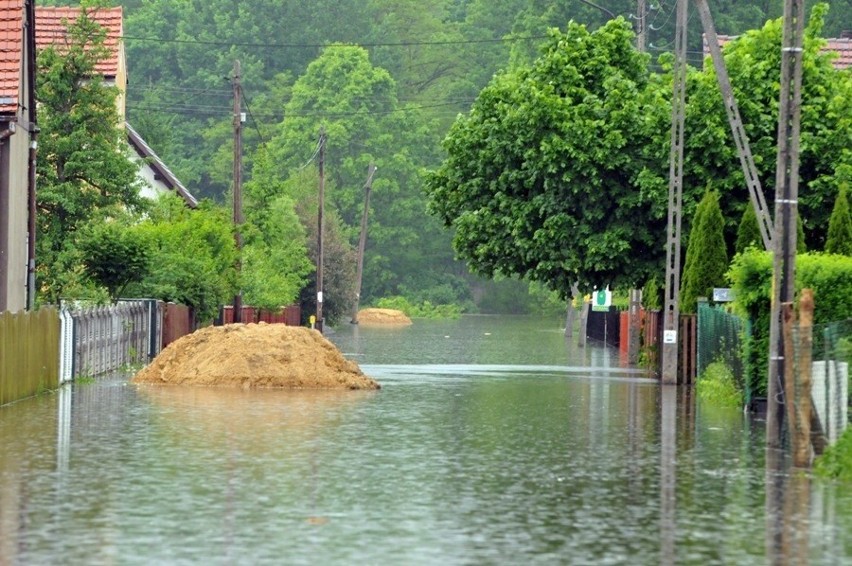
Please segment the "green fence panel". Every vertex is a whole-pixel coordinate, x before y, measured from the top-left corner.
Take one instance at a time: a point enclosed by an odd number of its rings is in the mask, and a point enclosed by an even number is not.
[[[38,311],[17,313],[4,312],[0,314],[0,405],[19,400],[58,386],[59,366],[59,349],[60,329],[58,313],[53,309],[47,308]]]
[[[739,387],[745,394],[747,403],[751,397],[744,370],[742,351],[742,341],[746,328],[740,318],[726,311],[722,307],[699,301],[698,313],[697,372],[699,376],[704,373],[708,366],[712,363],[722,361],[731,369]]]

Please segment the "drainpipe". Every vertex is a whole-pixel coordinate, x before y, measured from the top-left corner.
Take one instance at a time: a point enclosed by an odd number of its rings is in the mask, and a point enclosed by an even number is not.
[[[10,217],[9,194],[10,181],[9,177],[10,149],[6,141],[16,132],[16,122],[8,122],[6,128],[0,131],[0,312],[8,310],[8,272],[6,268],[9,252],[9,221]]]
[[[38,145],[37,141],[39,129],[33,124],[33,129],[30,133],[31,137],[29,152],[28,185],[28,228],[27,271],[27,310],[32,311],[35,306],[35,268],[36,246],[36,220],[37,216],[36,199],[36,169],[37,149]]]

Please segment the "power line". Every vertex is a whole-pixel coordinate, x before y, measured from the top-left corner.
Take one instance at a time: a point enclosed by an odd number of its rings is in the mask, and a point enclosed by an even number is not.
[[[257,132],[262,144],[266,145],[267,141],[265,137],[261,131],[259,122],[255,118],[252,112],[250,102],[250,98],[244,91],[243,93],[246,106],[249,116],[252,120],[254,127]]]
[[[522,41],[531,41],[547,39],[548,35],[537,35],[535,36],[516,36],[503,38],[433,41],[369,42],[350,42],[302,44],[298,43],[263,43],[241,42],[230,42],[190,39],[172,39],[134,36],[121,36],[122,40],[164,43],[207,45],[230,47],[239,47],[289,49],[312,48],[345,47],[357,46],[364,47],[402,47],[448,45],[487,44],[504,43]]]

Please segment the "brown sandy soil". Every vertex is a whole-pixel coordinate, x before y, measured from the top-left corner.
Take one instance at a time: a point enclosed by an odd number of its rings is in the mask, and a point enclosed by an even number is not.
[[[345,359],[338,349],[316,330],[300,327],[261,323],[257,324],[236,324],[203,328],[174,342],[162,351],[153,362],[134,376],[132,382],[141,383],[240,387],[248,388],[331,389],[380,389],[379,384],[363,374],[356,363]]]
[[[366,308],[359,311],[358,316],[358,320],[359,324],[370,325],[412,325],[411,319],[401,311],[392,309],[374,308]]]

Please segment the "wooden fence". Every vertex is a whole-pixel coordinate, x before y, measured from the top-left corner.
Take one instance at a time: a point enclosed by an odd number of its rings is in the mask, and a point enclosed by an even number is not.
[[[55,309],[46,308],[38,311],[13,314],[8,312],[0,313],[0,405],[35,395],[40,391],[56,387],[59,370],[59,347],[60,321]]]
[[[262,309],[250,306],[243,306],[241,310],[242,323],[256,323],[260,322],[284,324],[291,326],[299,326],[301,323],[301,309],[299,305],[289,305],[278,310]],[[219,325],[233,323],[234,319],[233,306],[227,306],[221,307],[219,317],[215,324]]]

